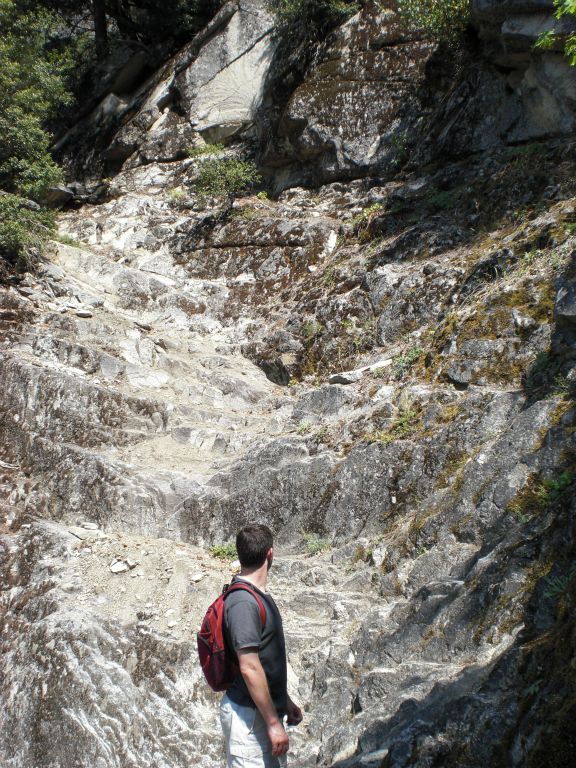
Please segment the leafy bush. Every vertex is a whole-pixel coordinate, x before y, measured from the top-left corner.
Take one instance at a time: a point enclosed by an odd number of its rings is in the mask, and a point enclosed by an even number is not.
[[[346,0],[267,0],[267,5],[275,17],[278,30],[282,33],[291,33],[295,28],[299,28],[310,37],[320,37],[339,24],[346,20],[358,11],[358,3]]]
[[[255,164],[251,161],[234,158],[216,159],[211,158],[203,163],[196,183],[196,187],[199,197],[204,201],[210,197],[227,197],[230,203],[239,195],[259,183],[261,179]]]
[[[71,64],[70,57],[51,49],[51,34],[55,31],[56,19],[50,12],[42,9],[23,13],[14,0],[0,0],[0,27],[2,31],[0,42],[0,133],[2,140],[0,147],[0,187],[10,192],[41,200],[47,188],[61,180],[61,172],[48,154],[49,138],[43,127],[44,123],[54,112],[57,107],[70,100],[64,84],[65,75]]]
[[[453,44],[459,39],[469,20],[469,0],[398,0],[398,12],[408,26],[424,30],[433,39]]]
[[[195,158],[204,156],[209,155],[213,155],[221,153],[225,149],[223,144],[215,143],[217,144],[205,144],[201,145],[193,146],[188,149],[186,153],[189,158]]]
[[[556,19],[560,19],[565,16],[572,17],[576,17],[576,0],[554,0],[555,12]],[[534,45],[536,49],[547,50],[553,48],[556,43],[556,36],[552,30],[548,30],[539,36]],[[566,39],[564,46],[564,52],[572,66],[576,66],[576,33],[571,33]]]
[[[54,214],[37,206],[31,207],[30,202],[16,195],[5,194],[0,196],[0,256],[21,269],[28,269],[32,267],[35,254],[41,250],[43,245],[53,232],[54,226]]]
[[[402,355],[395,357],[393,361],[393,370],[396,378],[401,378],[420,358],[423,355],[424,351],[421,347],[416,346],[409,349]]]
[[[303,532],[303,536],[307,553],[310,555],[315,555],[328,550],[331,546],[329,540],[321,537],[315,533],[311,533]]]
[[[224,560],[234,560],[237,556],[237,552],[235,543],[230,542],[216,545],[210,547],[209,552],[213,557]]]

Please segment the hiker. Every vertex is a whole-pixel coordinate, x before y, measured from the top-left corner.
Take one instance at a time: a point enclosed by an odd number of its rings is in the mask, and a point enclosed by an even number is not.
[[[268,573],[273,561],[273,537],[269,527],[259,524],[248,524],[237,533],[236,543],[241,569],[240,574],[233,579],[232,584],[246,584],[252,592],[238,588],[226,595],[224,611],[224,631],[229,648],[236,652],[239,668],[220,705],[220,718],[226,742],[228,768],[284,768],[290,741],[282,723],[285,716],[289,725],[296,725],[302,721],[302,710],[288,697],[285,643],[281,617],[273,598],[265,591]]]

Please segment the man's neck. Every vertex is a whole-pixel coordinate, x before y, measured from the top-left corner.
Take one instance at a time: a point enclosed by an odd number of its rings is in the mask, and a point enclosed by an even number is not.
[[[239,577],[251,583],[259,589],[264,591],[267,583],[268,573],[268,566],[266,561],[263,565],[256,569],[248,568],[241,568]]]

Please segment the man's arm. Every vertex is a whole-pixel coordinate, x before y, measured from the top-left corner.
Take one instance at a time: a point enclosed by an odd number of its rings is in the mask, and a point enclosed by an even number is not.
[[[256,648],[247,648],[238,651],[239,668],[252,699],[256,705],[266,724],[268,736],[272,746],[272,752],[273,756],[279,756],[287,753],[289,746],[288,737],[280,720],[270,695],[267,679]]]

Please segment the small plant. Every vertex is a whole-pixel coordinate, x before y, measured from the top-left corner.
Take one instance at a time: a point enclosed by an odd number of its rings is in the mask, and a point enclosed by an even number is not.
[[[252,161],[233,158],[218,159],[211,158],[203,163],[196,183],[196,187],[199,198],[205,203],[208,198],[227,198],[230,206],[236,197],[245,192],[262,180],[256,166]]]
[[[379,367],[372,370],[372,376],[375,378],[383,378],[386,372],[384,368]]]
[[[297,430],[297,434],[303,436],[311,432],[312,426],[309,421],[304,421],[299,424]]]
[[[297,30],[310,39],[316,39],[324,36],[328,31],[344,21],[359,10],[357,3],[346,0],[267,0],[268,7],[274,16],[279,33],[284,36],[292,35]]]
[[[224,145],[218,143],[214,144],[204,144],[191,147],[187,149],[186,153],[188,158],[196,158],[206,156],[214,155],[222,153],[225,149]]]
[[[556,19],[560,19],[565,16],[572,17],[576,17],[576,0],[554,0],[555,12]],[[539,35],[533,47],[539,50],[549,50],[553,48],[557,40],[557,37],[553,30],[548,30]],[[564,45],[564,52],[569,61],[572,66],[576,66],[576,33],[572,33],[567,36]]]
[[[556,39],[553,30],[547,30],[539,35],[533,46],[536,49],[545,50],[549,50],[554,47],[555,39]]]
[[[322,281],[325,286],[329,289],[335,288],[336,282],[336,276],[335,272],[334,267],[330,266],[330,267],[326,268],[322,275]]]
[[[53,237],[54,240],[62,244],[77,248],[81,248],[82,244],[77,240],[68,234],[64,234],[56,233]]]
[[[321,426],[314,431],[313,436],[314,440],[319,443],[325,443],[329,440],[330,434],[328,429],[325,425]]]
[[[564,471],[555,476],[547,478],[532,477],[525,486],[508,505],[507,510],[513,514],[520,522],[525,522],[529,519],[548,510],[552,505],[562,497],[567,490],[571,489],[576,479],[573,473]]]
[[[358,214],[351,219],[351,223],[354,227],[358,227],[360,225],[369,221],[383,209],[383,206],[379,203],[375,203],[362,210],[359,214]]]
[[[401,165],[408,156],[408,149],[410,145],[410,139],[407,132],[400,132],[392,134],[390,141],[392,147],[396,153],[396,156],[393,161],[394,165],[397,166]]]
[[[536,695],[539,693],[541,684],[542,683],[542,679],[538,679],[526,689],[526,692],[527,696],[531,696]]]
[[[418,431],[420,424],[420,412],[409,404],[404,404],[400,408],[396,418],[387,430],[377,430],[366,433],[363,438],[367,443],[378,443],[387,444],[400,439],[406,439],[412,436]]]
[[[257,197],[258,199],[263,201],[267,201],[270,199],[267,191],[262,191],[258,192]]]
[[[561,374],[557,374],[554,379],[549,393],[546,398],[561,397],[569,395],[571,390],[571,382],[567,377]]]
[[[322,325],[314,319],[304,322],[301,328],[301,333],[304,338],[309,341],[317,335],[322,329]]]
[[[237,558],[237,552],[235,543],[229,542],[211,546],[209,550],[210,555],[216,558],[228,561],[233,560]]]
[[[175,187],[168,190],[168,196],[170,200],[175,201],[181,201],[186,195],[185,190],[181,187]]]
[[[451,210],[456,207],[458,200],[458,192],[455,190],[434,190],[426,198],[427,203],[433,208],[437,210]]]
[[[251,206],[243,206],[232,210],[232,218],[248,221],[255,219],[258,215],[257,209]]]
[[[53,212],[30,206],[30,201],[13,194],[0,195],[0,255],[21,270],[32,268],[38,255],[46,242],[54,233],[55,217]]]
[[[434,39],[454,45],[458,42],[469,20],[469,0],[398,0],[398,10],[401,17],[408,26],[424,30]]]
[[[305,544],[305,548],[308,555],[316,555],[321,553],[330,549],[331,545],[329,540],[325,538],[321,538],[317,533],[305,532],[303,530],[302,534]]]
[[[405,353],[394,358],[393,363],[393,371],[396,378],[402,378],[409,370],[420,358],[423,355],[424,351],[421,347],[416,346],[407,350]]]
[[[571,581],[576,574],[576,564],[573,564],[567,573],[563,575],[552,576],[550,575],[546,577],[545,581],[546,589],[544,593],[544,597],[555,599],[562,596],[566,591]]]

